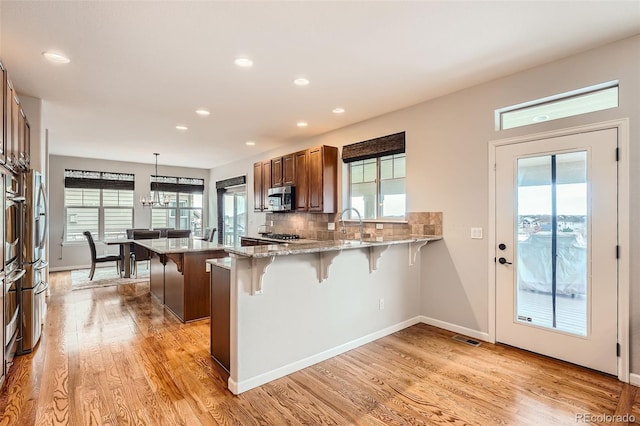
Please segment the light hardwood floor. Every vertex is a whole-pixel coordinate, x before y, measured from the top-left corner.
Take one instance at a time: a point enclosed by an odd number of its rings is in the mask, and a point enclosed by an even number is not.
[[[238,396],[232,395],[225,387],[227,376],[209,357],[209,320],[183,325],[150,298],[147,284],[71,291],[69,272],[51,274],[51,292],[46,326],[42,340],[33,354],[17,357],[0,394],[0,424],[139,425],[299,425],[392,425],[425,424],[530,425],[577,424],[577,415],[588,414],[593,416],[633,414],[640,420],[640,404],[635,387],[624,384],[609,376],[504,346],[484,343],[478,348],[451,339],[452,333],[421,324],[411,327]],[[602,424],[612,424],[602,417]]]

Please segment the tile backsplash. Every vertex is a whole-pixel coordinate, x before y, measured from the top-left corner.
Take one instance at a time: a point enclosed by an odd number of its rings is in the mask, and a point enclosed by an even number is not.
[[[341,232],[342,224],[338,214],[314,213],[266,213],[266,225],[273,223],[273,225],[266,227],[269,232],[278,233],[290,233],[297,234],[304,238],[308,238],[320,240],[331,240],[345,238]],[[409,212],[406,217],[406,221],[399,222],[377,221],[364,221],[363,226],[364,237],[387,236],[408,236],[412,234],[421,235],[442,235],[442,229],[443,217],[442,212]],[[357,220],[349,220],[345,222],[346,232],[346,238],[355,238],[355,234],[359,232],[359,225]],[[328,223],[335,223],[335,230],[328,230]],[[376,229],[376,224],[382,224],[383,229]]]

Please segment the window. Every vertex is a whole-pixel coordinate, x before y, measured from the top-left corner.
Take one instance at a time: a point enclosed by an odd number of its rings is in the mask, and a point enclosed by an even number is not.
[[[64,195],[65,217],[64,242],[85,241],[83,231],[90,231],[95,239],[106,240],[115,239],[126,236],[126,228],[133,228],[133,219],[134,175],[126,174],[72,170],[65,170],[65,188]]]
[[[160,191],[160,199],[169,201],[167,206],[154,207],[152,210],[152,224],[153,228],[163,228],[190,229],[193,235],[202,235],[202,227],[204,180],[195,178],[184,178],[160,176],[151,176],[151,182],[152,190]]]
[[[607,109],[618,107],[618,81],[613,81],[532,101],[496,110],[496,130],[502,130],[524,126],[546,121],[554,120]]]
[[[361,214],[363,219],[404,219],[406,211],[406,172],[405,133],[403,132],[344,146],[342,152],[343,162],[348,163],[348,176],[349,182],[347,206],[355,209]],[[349,218],[354,219],[358,216],[351,211]]]
[[[358,210],[364,219],[389,218],[404,218],[406,207],[405,179],[406,175],[406,158],[405,154],[383,156],[365,160],[350,162],[349,167],[349,180],[350,184],[349,193],[349,206]],[[351,218],[356,218],[356,213],[352,213]]]

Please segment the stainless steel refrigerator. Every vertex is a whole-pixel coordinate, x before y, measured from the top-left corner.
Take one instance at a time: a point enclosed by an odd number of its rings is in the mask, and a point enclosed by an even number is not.
[[[45,258],[45,249],[48,227],[47,203],[46,190],[42,176],[39,172],[31,170],[23,174],[24,196],[24,212],[23,267],[25,274],[22,280],[20,290],[22,314],[21,338],[19,342],[18,354],[28,353],[32,351],[40,339],[46,313],[46,292],[48,288],[48,263]]]

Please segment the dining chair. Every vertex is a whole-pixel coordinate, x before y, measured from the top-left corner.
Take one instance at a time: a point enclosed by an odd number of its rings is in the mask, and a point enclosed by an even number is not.
[[[154,230],[156,230],[160,231],[160,238],[164,238],[167,237],[167,232],[170,230],[174,230],[175,228],[166,227],[164,228],[155,228],[154,226]]]
[[[89,231],[85,231],[84,234],[87,239],[90,248],[91,258],[91,268],[89,276],[89,280],[92,281],[97,263],[102,263],[115,261],[118,275],[120,275],[120,263],[124,259],[119,255],[109,255],[97,256],[95,244],[93,237]]]
[[[212,228],[208,237],[208,241],[210,242],[214,242],[214,237],[217,230],[217,228]]]
[[[166,233],[167,238],[186,238],[190,237],[191,233],[191,230],[187,229],[183,229],[179,230],[167,230],[167,235]]]
[[[133,268],[134,273],[137,277],[137,263],[141,261],[149,261],[151,257],[151,254],[149,250],[139,245],[134,243],[133,252],[131,256],[131,260]],[[148,230],[133,230],[132,235],[132,240],[151,239],[159,239],[161,234],[159,230]]]

